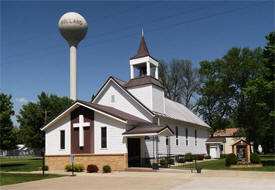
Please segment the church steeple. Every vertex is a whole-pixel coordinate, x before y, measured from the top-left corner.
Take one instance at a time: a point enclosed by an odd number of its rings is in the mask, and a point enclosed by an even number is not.
[[[144,33],[142,28],[142,36],[138,50],[136,55],[131,58],[132,59],[143,57],[148,56],[150,56],[146,43],[144,37]]]
[[[138,69],[139,71],[139,77],[146,75],[149,76],[151,75],[151,67],[155,68],[155,78],[158,79],[158,61],[153,58],[150,54],[145,41],[144,36],[144,32],[142,28],[142,35],[138,50],[136,55],[130,58],[130,69],[131,79],[135,78],[134,75],[134,68]]]

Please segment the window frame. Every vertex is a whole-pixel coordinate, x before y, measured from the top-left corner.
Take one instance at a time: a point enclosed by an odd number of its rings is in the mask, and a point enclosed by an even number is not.
[[[178,147],[178,126],[175,127],[176,139],[176,144]]]
[[[188,128],[186,128],[185,131],[186,145],[187,147],[189,143],[188,140]]]
[[[65,150],[66,145],[65,147],[65,140],[66,142],[65,137],[65,130],[60,130],[60,147],[59,145],[60,150]]]
[[[107,149],[107,127],[105,126],[106,127],[101,127],[100,133],[102,133],[100,135],[101,139],[100,143],[101,141],[101,143],[100,147],[101,145],[101,149]],[[105,139],[103,136],[103,131],[105,128]],[[105,141],[106,142],[103,141],[104,139]],[[103,146],[104,145],[106,146]]]
[[[197,129],[195,129],[195,146],[197,146],[198,145],[197,140]]]

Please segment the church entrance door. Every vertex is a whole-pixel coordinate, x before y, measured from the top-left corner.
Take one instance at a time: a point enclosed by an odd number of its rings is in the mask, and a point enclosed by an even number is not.
[[[140,161],[141,157],[140,152],[141,152],[140,147],[140,138],[128,138],[128,167],[140,167]]]

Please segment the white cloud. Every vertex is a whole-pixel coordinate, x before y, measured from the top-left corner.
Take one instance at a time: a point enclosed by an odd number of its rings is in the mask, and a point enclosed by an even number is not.
[[[25,98],[16,98],[16,101],[22,103],[27,103],[29,101]]]

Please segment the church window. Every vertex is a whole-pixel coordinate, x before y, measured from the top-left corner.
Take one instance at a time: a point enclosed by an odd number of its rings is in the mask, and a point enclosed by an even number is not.
[[[188,146],[188,128],[186,128],[186,146]]]
[[[112,95],[111,98],[111,102],[114,103],[115,101],[115,95]]]
[[[167,135],[166,137],[166,145],[170,144],[169,143],[169,140]]]
[[[176,145],[178,145],[178,127],[176,125]]]
[[[60,149],[65,149],[65,130],[61,130],[60,133]]]
[[[195,146],[197,146],[197,130],[195,128]]]
[[[107,128],[106,127],[102,127],[101,130],[101,148],[107,148]]]

